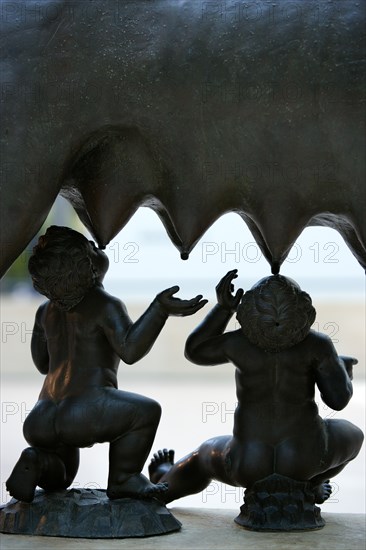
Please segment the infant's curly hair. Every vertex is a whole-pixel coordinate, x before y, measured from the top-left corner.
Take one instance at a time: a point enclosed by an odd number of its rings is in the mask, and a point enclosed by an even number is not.
[[[53,302],[61,309],[67,311],[77,305],[91,288],[96,284],[97,276],[90,257],[90,243],[82,234],[67,227],[50,226],[44,236],[39,237],[38,243],[34,248],[28,263],[28,268],[32,278],[34,288]]]
[[[244,295],[237,311],[237,318],[245,335],[253,344],[270,352],[277,352],[295,345],[303,340],[307,335],[315,319],[316,313],[309,295],[301,289],[295,281],[280,275],[274,275],[261,280],[248,291]]]

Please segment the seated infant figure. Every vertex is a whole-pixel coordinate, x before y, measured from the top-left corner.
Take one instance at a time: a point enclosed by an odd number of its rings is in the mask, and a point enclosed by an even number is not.
[[[331,490],[329,480],[341,471],[359,452],[364,437],[361,430],[346,420],[320,418],[314,398],[315,385],[320,389],[322,401],[337,412],[346,406],[352,395],[352,369],[357,360],[351,357],[338,356],[330,338],[311,329],[316,314],[310,296],[301,290],[297,283],[281,275],[275,275],[262,279],[245,295],[240,288],[234,296],[232,281],[238,275],[235,270],[228,273],[220,282],[216,289],[218,302],[200,325],[189,337],[186,344],[186,358],[199,365],[214,365],[231,362],[235,367],[236,392],[238,404],[235,412],[233,434],[216,437],[205,442],[195,451],[173,465],[173,452],[166,449],[155,454],[150,465],[150,478],[154,483],[168,482],[168,490],[160,497],[166,502],[204,490],[213,479],[234,486],[240,486],[250,490],[256,482],[274,475],[308,483],[315,503],[320,503],[329,497]],[[226,325],[236,310],[240,329],[225,333]]]
[[[33,361],[40,372],[46,376],[38,401],[24,422],[24,435],[30,447],[24,450],[5,485],[11,495],[21,501],[32,502],[37,485],[47,491],[67,489],[72,482],[79,467],[79,448],[88,447],[96,443],[110,442],[107,496],[111,499],[126,497],[149,497],[166,490],[165,483],[152,484],[141,472],[152,445],[161,415],[160,404],[146,397],[117,389],[117,372],[120,360],[131,365],[148,353],[164,325],[169,315],[192,315],[207,303],[198,296],[189,301],[172,297],[180,288],[173,287],[158,294],[146,311],[134,324],[131,320],[122,302],[105,291],[102,282],[108,268],[108,259],[105,253],[79,233],[68,228],[52,226],[39,240],[29,261],[29,268],[35,289],[50,299],[37,310],[31,345]]]

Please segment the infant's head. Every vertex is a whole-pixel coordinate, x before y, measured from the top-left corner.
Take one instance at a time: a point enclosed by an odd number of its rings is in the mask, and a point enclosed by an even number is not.
[[[97,255],[95,247],[81,233],[65,227],[52,226],[47,229],[46,234],[39,238],[38,243],[34,248],[28,264],[34,287],[39,292],[47,297],[63,310],[68,310],[77,305],[85,295],[97,282],[101,275],[96,262]]]
[[[291,347],[300,342],[306,337],[315,319],[316,312],[309,295],[300,289],[299,285],[293,280],[280,275],[274,275],[261,280],[245,293],[237,311],[237,318],[246,337],[257,346],[271,352],[276,352]]]

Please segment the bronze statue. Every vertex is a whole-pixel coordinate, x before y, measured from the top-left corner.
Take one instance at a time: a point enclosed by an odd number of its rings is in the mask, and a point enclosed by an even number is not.
[[[207,302],[198,296],[190,300],[181,300],[173,296],[180,288],[176,286],[159,293],[139,320],[132,322],[123,303],[105,291],[102,282],[108,268],[108,259],[105,253],[79,233],[68,228],[52,226],[40,239],[29,262],[29,268],[35,289],[50,299],[37,310],[31,345],[34,363],[40,372],[46,376],[38,401],[24,422],[24,436],[31,446],[23,451],[6,484],[11,495],[21,501],[32,502],[37,485],[48,491],[65,490],[72,482],[77,472],[79,463],[79,448],[92,446],[96,443],[110,442],[107,496],[111,499],[130,497],[151,497],[166,490],[166,483],[152,484],[141,472],[152,445],[161,415],[160,405],[152,399],[117,389],[117,371],[120,360],[131,365],[148,353],[170,315],[186,316],[197,312]]]
[[[363,439],[362,430],[345,420],[320,418],[314,398],[315,384],[319,389],[323,400],[331,409],[340,410],[346,406],[352,395],[352,370],[357,361],[354,357],[338,356],[329,337],[309,329],[315,320],[315,311],[309,295],[301,290],[295,281],[279,275],[264,278],[244,294],[242,288],[232,295],[232,280],[237,277],[237,269],[227,273],[217,286],[217,303],[197,329],[189,337],[186,344],[186,355],[189,360],[199,365],[214,365],[231,362],[236,368],[235,373],[238,405],[235,413],[233,435],[216,437],[205,442],[196,450],[174,464],[174,453],[165,449],[155,454],[150,465],[150,479],[155,483],[168,482],[168,490],[159,497],[167,502],[201,491],[214,479],[230,485],[245,487],[249,493],[260,481],[261,492],[268,491],[268,486],[274,483],[277,493],[279,484],[289,484],[289,493],[293,492],[293,480],[305,484],[311,503],[322,503],[330,496],[331,488],[328,480],[338,474],[359,452]],[[253,515],[257,514],[257,528],[270,528],[256,501],[250,510],[246,510],[245,526],[252,526]],[[236,310],[240,326],[238,330],[225,333],[226,325]],[[270,524],[271,529],[284,528],[283,521],[277,517],[276,521]],[[296,517],[295,528],[311,528],[311,524],[300,525]],[[293,513],[293,505],[286,500],[285,507]]]
[[[365,2],[345,0],[237,1],[116,0],[17,2],[2,1],[1,33],[3,38],[2,139],[2,183],[0,229],[2,255],[0,269],[1,276],[38,232],[59,192],[68,199],[101,248],[107,246],[141,205],[150,207],[159,215],[173,243],[185,259],[210,225],[226,212],[236,211],[247,224],[273,271],[277,272],[296,239],[307,225],[323,225],[338,229],[362,267],[366,267],[365,180],[364,36]]]
[[[2,276],[41,227],[59,193],[70,202],[101,248],[106,247],[141,205],[153,208],[184,260],[209,226],[225,212],[236,211],[248,226],[275,275],[297,238],[308,225],[330,226],[340,232],[362,268],[366,267],[365,191],[364,62],[362,58],[365,11],[364,3],[345,0],[309,0],[305,2],[210,2],[159,0],[69,2],[64,0],[35,3],[1,1],[1,27],[4,50],[1,154],[2,158],[0,236]],[[32,447],[23,453],[7,483],[11,494],[29,502],[37,485],[50,489],[68,486],[78,469],[78,447],[101,441],[111,441],[111,466],[108,496],[160,494],[167,501],[174,493],[176,466],[171,467],[170,453],[158,454],[152,467],[152,484],[139,473],[152,442],[160,415],[159,406],[153,401],[116,390],[117,357],[133,362],[148,352],[169,314],[192,314],[205,304],[200,296],[186,302],[172,298],[178,287],[166,290],[157,297],[140,320],[133,324],[122,306],[101,287],[106,258],[90,244],[80,267],[90,273],[83,283],[48,275],[48,265],[40,265],[34,273],[36,287],[50,293],[51,301],[38,311],[33,341],[34,360],[42,373],[47,367],[44,331],[50,331],[51,363],[40,400],[25,422],[25,433]],[[301,456],[302,444],[280,438],[268,443],[264,426],[259,422],[261,442],[250,443],[254,455],[238,454],[217,455],[226,467],[221,474],[244,486],[255,486],[259,475],[280,468],[282,477],[306,479],[314,499],[320,502],[330,491],[318,460],[332,475],[357,453],[362,435],[347,422],[318,420],[311,389],[317,383],[329,404],[345,406],[351,388],[352,358],[338,358],[327,339],[310,331],[310,314],[294,342],[285,339],[285,350],[254,340],[256,331],[214,334],[210,342],[228,345],[238,340],[253,354],[248,363],[263,383],[252,404],[268,397],[276,417],[288,419],[271,393],[276,387],[288,413],[293,400],[307,412],[301,422],[309,421],[321,444],[324,428],[331,444],[326,453],[316,448],[307,467]],[[230,297],[231,274],[219,289],[220,303],[202,326],[204,333],[217,324],[222,333],[227,319],[238,304],[241,293]],[[188,341],[187,352],[196,362],[203,348],[214,361],[233,360],[239,374],[243,358],[226,356],[226,348],[207,350],[204,342],[192,350],[191,346],[202,333],[200,328]],[[308,381],[303,400],[281,394],[282,370],[292,382]],[[124,422],[107,424],[114,417],[101,395],[115,396],[115,409],[124,411]],[[64,343],[92,370],[75,372],[74,363],[63,354]],[[295,370],[265,368],[274,358],[286,360],[296,354]],[[138,461],[131,466],[123,441],[136,440]],[[92,425],[89,406],[92,392],[99,394],[92,411],[106,411]],[[312,350],[319,350],[318,370],[310,370],[308,342]],[[336,395],[330,387],[334,382],[323,373],[334,368],[340,380]],[[239,445],[237,435],[216,443],[231,449]],[[238,374],[238,393],[254,380]],[[181,465],[195,465],[204,448]],[[80,331],[77,321],[90,313],[91,318]],[[252,434],[240,415],[235,424],[244,422],[246,438]],[[246,396],[238,411],[251,409]],[[39,269],[47,280],[45,285],[37,280]],[[136,406],[142,416],[130,419]],[[56,272],[62,273],[63,261],[58,260]],[[80,338],[88,345],[79,352]],[[165,477],[173,481],[166,492]],[[191,483],[199,483],[196,469]],[[332,463],[340,447],[337,466]],[[60,405],[51,405],[54,396]]]

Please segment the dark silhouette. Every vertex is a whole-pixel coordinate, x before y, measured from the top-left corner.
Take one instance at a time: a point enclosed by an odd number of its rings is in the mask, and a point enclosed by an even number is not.
[[[238,405],[235,413],[233,435],[216,437],[205,442],[196,450],[175,464],[173,451],[162,450],[155,454],[150,466],[150,479],[154,482],[168,482],[168,490],[160,497],[166,502],[204,490],[213,479],[227,484],[251,489],[255,483],[273,475],[281,476],[303,482],[309,482],[314,502],[321,503],[330,496],[331,488],[328,480],[341,471],[359,452],[364,438],[361,430],[346,420],[321,419],[314,398],[315,385],[319,388],[323,402],[333,409],[340,410],[346,406],[352,395],[352,369],[357,360],[352,357],[338,356],[330,339],[310,329],[316,317],[310,298],[294,281],[279,275],[264,278],[243,295],[241,288],[232,295],[232,281],[237,275],[235,270],[228,273],[217,286],[217,304],[201,324],[189,337],[186,344],[186,355],[189,360],[200,365],[214,365],[230,362],[237,368],[235,373]],[[224,333],[227,323],[236,310],[241,328],[232,332]]]
[[[171,240],[185,259],[212,223],[225,213],[234,211],[244,219],[274,273],[278,271],[292,246],[305,227],[321,225],[337,229],[362,267],[366,268],[365,181],[365,90],[364,51],[365,2],[348,0],[262,1],[137,0],[133,1],[100,0],[72,2],[65,0],[33,3],[1,0],[2,16],[0,21],[4,64],[1,110],[2,136],[2,183],[0,227],[0,273],[1,277],[41,227],[59,192],[70,202],[101,248],[114,238],[140,206],[148,206],[158,214]]]
[[[31,345],[34,363],[40,372],[46,376],[38,401],[26,419],[24,425],[24,436],[31,447],[24,450],[6,484],[10,494],[19,500],[29,502],[33,499],[36,485],[48,491],[66,489],[74,479],[79,466],[79,448],[91,446],[96,443],[110,442],[108,487],[107,494],[109,498],[152,496],[167,489],[165,483],[153,484],[140,473],[153,443],[161,412],[160,405],[152,399],[117,389],[117,371],[120,359],[131,365],[148,353],[164,325],[169,315],[192,315],[207,303],[198,296],[190,300],[182,300],[172,297],[180,288],[176,286],[159,293],[141,318],[133,324],[122,302],[105,291],[102,282],[108,268],[108,256],[79,233],[67,228],[52,226],[40,239],[29,262],[29,268],[35,288],[50,299],[37,310]]]

